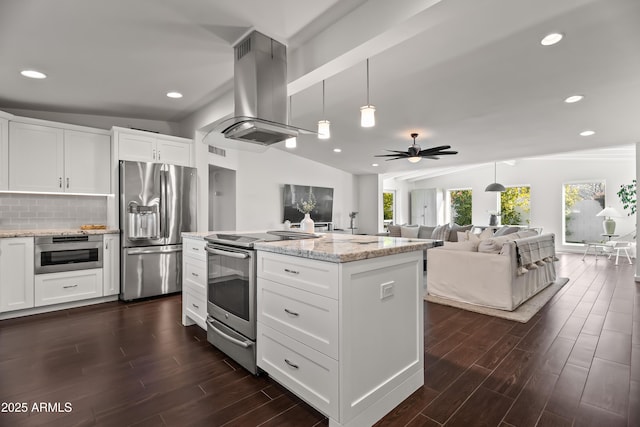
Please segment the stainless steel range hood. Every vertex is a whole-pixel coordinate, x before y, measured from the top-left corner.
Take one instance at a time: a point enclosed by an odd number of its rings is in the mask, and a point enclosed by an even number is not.
[[[268,146],[292,137],[296,137],[301,133],[314,134],[315,132],[287,125],[287,78],[286,46],[254,30],[234,47],[234,91],[235,113],[234,117],[222,120],[214,126],[213,132],[221,132],[227,138],[264,146]],[[217,144],[210,142],[205,137],[205,142],[215,146]],[[243,149],[241,144],[233,148]]]

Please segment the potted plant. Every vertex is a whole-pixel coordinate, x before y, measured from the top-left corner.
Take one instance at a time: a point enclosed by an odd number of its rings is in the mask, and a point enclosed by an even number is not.
[[[632,184],[622,184],[619,191],[617,193],[623,205],[623,210],[629,210],[628,216],[632,215],[636,213],[636,207],[637,203],[636,194],[636,179],[633,179]]]

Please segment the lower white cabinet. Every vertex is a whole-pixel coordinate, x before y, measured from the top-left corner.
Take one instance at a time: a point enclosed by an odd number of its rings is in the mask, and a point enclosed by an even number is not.
[[[329,418],[329,427],[372,425],[424,384],[422,250],[344,263],[333,263],[258,250],[257,260],[257,364],[274,379]]]
[[[0,312],[4,312],[30,308],[34,307],[34,241],[33,237],[22,237],[20,238],[4,238],[0,239]]]
[[[119,235],[115,234],[105,234],[103,238],[103,296],[116,295],[120,293],[120,252]]]
[[[103,269],[90,269],[84,270],[35,275],[35,307],[42,306],[99,297],[103,296]]]
[[[183,238],[183,264],[182,268],[183,274],[182,287],[183,285],[182,302],[183,306],[182,321],[183,325],[187,326],[195,323],[205,330],[207,329],[206,323],[207,313],[207,259],[205,249],[205,242],[201,239]]]

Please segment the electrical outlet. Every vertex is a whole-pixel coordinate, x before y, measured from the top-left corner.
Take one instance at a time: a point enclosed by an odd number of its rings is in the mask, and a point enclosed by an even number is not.
[[[394,281],[390,282],[384,283],[380,285],[380,300],[385,299],[390,297],[393,296],[394,292]]]

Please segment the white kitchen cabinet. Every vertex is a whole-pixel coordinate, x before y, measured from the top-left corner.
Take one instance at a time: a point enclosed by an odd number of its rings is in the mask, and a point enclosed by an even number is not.
[[[103,239],[103,296],[116,295],[120,293],[120,254],[119,235],[115,234],[104,234]]]
[[[8,167],[9,163],[8,156],[8,120],[4,118],[0,117],[0,191],[8,190],[8,181],[9,177],[8,172]]]
[[[12,121],[9,125],[9,190],[16,191],[58,192],[105,194],[110,193],[110,138],[108,134],[94,133]]]
[[[443,191],[439,189],[430,188],[428,189],[420,189],[412,190],[410,194],[411,212],[411,224],[431,226],[435,226],[443,223],[444,214],[443,207]]]
[[[183,307],[182,320],[183,325],[188,326],[195,323],[205,330],[207,329],[206,323],[207,311],[207,260],[204,240],[195,238],[183,238],[183,277],[182,284],[183,288],[182,297],[182,303]]]
[[[257,281],[257,365],[274,379],[328,417],[330,426],[351,426],[372,425],[401,402],[424,383],[422,272],[422,250],[344,263],[334,263],[258,250]]]
[[[118,160],[124,160],[173,164],[185,166],[191,166],[191,152],[193,143],[192,139],[182,138],[123,128],[113,127],[114,139],[118,148]]]
[[[34,239],[31,237],[23,237],[19,238],[0,238],[0,312],[10,311],[30,308],[34,307]]]
[[[103,269],[92,269],[43,274],[35,275],[34,298],[36,307],[94,298],[101,297],[103,293]]]

